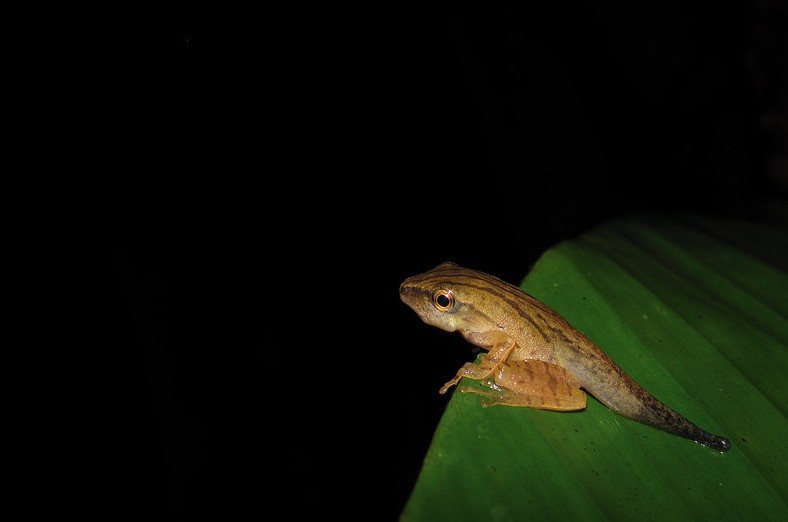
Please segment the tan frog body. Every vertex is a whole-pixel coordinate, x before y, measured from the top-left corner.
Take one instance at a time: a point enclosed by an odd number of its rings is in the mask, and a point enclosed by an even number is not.
[[[553,310],[516,287],[487,274],[461,267],[453,263],[444,263],[429,271],[408,278],[400,285],[400,298],[427,323],[449,332],[459,331],[466,340],[488,351],[477,364],[467,363],[440,389],[443,394],[463,377],[483,382],[487,388],[461,386],[459,391],[483,394],[490,399],[490,403],[562,411],[582,410],[586,405],[586,391],[612,410],[628,418],[692,440],[720,451],[728,451],[729,441],[725,438],[706,432],[659,401],[632,379],[592,342]]]

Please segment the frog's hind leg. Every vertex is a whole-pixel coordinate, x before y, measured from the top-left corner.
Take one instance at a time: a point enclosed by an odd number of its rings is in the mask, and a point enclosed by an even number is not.
[[[486,397],[485,406],[506,405],[558,411],[572,411],[581,410],[586,407],[586,395],[580,388],[575,378],[562,367],[541,361],[528,360],[524,361],[508,361],[498,366],[494,379],[487,382],[487,389],[465,384],[458,389],[462,392],[479,394]]]

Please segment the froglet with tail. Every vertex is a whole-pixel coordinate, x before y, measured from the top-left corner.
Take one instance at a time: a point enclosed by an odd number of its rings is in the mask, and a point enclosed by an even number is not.
[[[444,393],[464,377],[482,382],[486,387],[460,386],[459,391],[477,393],[487,397],[490,405],[498,404],[561,411],[574,411],[586,408],[586,391],[618,414],[723,452],[729,449],[729,439],[706,432],[658,400],[633,380],[597,346],[552,309],[516,287],[490,275],[446,262],[427,272],[407,278],[399,288],[401,300],[412,308],[424,322],[449,332],[457,331],[469,342],[487,351],[478,364],[467,363],[439,391]]]

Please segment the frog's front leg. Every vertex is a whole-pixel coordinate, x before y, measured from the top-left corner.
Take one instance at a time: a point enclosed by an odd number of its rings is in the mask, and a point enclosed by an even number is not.
[[[492,331],[481,333],[472,333],[467,336],[468,340],[480,347],[488,348],[490,352],[481,357],[480,364],[468,363],[464,364],[458,371],[454,378],[443,385],[438,393],[444,394],[452,386],[456,385],[463,376],[475,380],[487,379],[506,358],[512,351],[515,346],[515,341],[510,337],[504,333],[499,331]]]
[[[574,411],[584,409],[586,405],[586,395],[573,375],[560,366],[537,360],[525,360],[523,361],[506,361],[498,365],[492,378],[485,383],[488,388],[481,388],[477,386],[465,385],[458,388],[460,392],[480,394],[489,399],[483,406],[506,405],[560,411]]]

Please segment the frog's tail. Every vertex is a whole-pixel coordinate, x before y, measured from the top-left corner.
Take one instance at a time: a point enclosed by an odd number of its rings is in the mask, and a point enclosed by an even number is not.
[[[682,437],[690,439],[721,452],[727,451],[731,445],[727,438],[710,433],[697,426],[678,413],[665,405],[649,394],[645,397],[641,397],[644,406],[635,419],[643,423]]]

